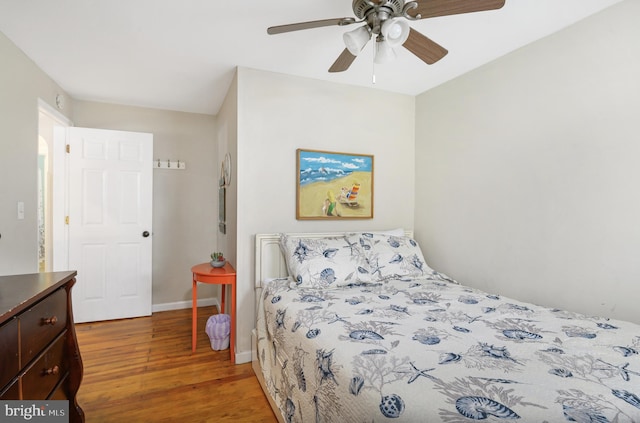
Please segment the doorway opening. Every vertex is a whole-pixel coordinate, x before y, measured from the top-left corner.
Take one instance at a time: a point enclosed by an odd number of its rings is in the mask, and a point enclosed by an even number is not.
[[[67,118],[39,98],[38,107],[39,114],[38,123],[38,133],[37,200],[38,268],[39,272],[53,271],[53,214],[54,194],[53,190],[54,172],[54,166],[57,162],[54,158],[54,133],[57,128],[65,128],[71,126],[71,122]]]

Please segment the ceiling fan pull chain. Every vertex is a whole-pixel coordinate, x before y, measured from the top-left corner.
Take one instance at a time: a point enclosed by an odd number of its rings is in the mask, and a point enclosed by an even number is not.
[[[373,51],[372,70],[372,85],[374,85],[376,84],[375,65],[375,61],[376,47],[374,42],[373,44]]]

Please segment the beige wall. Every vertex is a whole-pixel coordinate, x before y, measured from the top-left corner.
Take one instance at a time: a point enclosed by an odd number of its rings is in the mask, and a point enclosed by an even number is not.
[[[412,159],[414,148],[414,98],[410,96],[295,77],[243,68],[238,69],[238,103],[237,180],[238,203],[237,218],[238,330],[238,352],[246,353],[250,352],[250,333],[254,325],[254,237],[256,233],[283,232],[343,231],[361,229],[387,229],[393,227],[412,227],[414,214],[414,163]],[[295,219],[296,177],[296,148],[304,148],[374,155],[374,179],[375,199],[373,220],[299,221]]]
[[[640,12],[640,1],[628,0],[550,37],[528,46],[416,98],[416,234],[430,264],[466,284],[535,303],[640,322],[640,283],[640,221],[638,113],[640,109],[640,26],[636,23]]]
[[[162,307],[183,306],[191,303],[191,275],[189,269],[193,264],[206,261],[221,240],[217,239],[217,184],[219,173],[215,117],[211,116],[72,100],[7,38],[0,33],[0,56],[4,60],[0,70],[0,126],[2,133],[0,140],[0,248],[0,275],[37,272],[37,183],[38,97],[54,106],[56,94],[65,94],[66,102],[62,112],[78,126],[146,132],[154,133],[154,157],[187,161],[187,171],[154,170],[153,271],[153,305]],[[218,295],[218,287],[204,285],[199,291],[199,298],[211,298]],[[25,202],[25,220],[17,220],[17,201]]]
[[[2,63],[0,67],[0,252],[0,275],[38,272],[37,231],[37,164],[38,136],[38,97],[50,105],[54,105],[56,94],[65,94],[63,90],[45,74],[8,39],[0,32],[0,56]],[[17,220],[17,204],[20,201],[25,203],[25,220]],[[69,117],[73,111],[67,100],[66,108],[60,112]]]
[[[154,137],[154,158],[180,160],[186,163],[186,170],[154,170],[153,179],[153,307],[170,307],[171,303],[191,302],[191,266],[209,260],[209,254],[217,248],[217,193],[219,170],[219,160],[216,142],[216,124],[213,116],[82,101],[76,101],[74,105],[74,122],[76,126],[153,133]],[[218,290],[216,286],[201,286],[198,290],[199,298],[210,298],[216,296]]]
[[[207,261],[209,253],[217,247],[217,185],[219,172],[215,117],[211,116],[114,105],[72,100],[7,38],[0,33],[0,126],[2,133],[0,142],[0,275],[37,272],[37,185],[38,97],[53,106],[58,93],[66,96],[65,108],[60,111],[79,126],[147,132],[154,133],[154,157],[183,160],[187,162],[187,171],[154,171],[153,270],[153,306],[183,306],[191,300],[190,266],[196,263]],[[199,289],[199,298],[217,297],[218,287],[208,286]],[[17,220],[17,201],[25,202],[25,220]]]
[[[225,154],[229,154],[231,158],[231,180],[226,188],[226,234],[217,231],[218,249],[222,251],[233,266],[237,266],[237,186],[238,165],[237,154],[238,115],[237,76],[236,72],[217,117],[217,148],[219,160],[218,165],[218,175]],[[231,304],[229,290],[227,290],[227,304]],[[245,314],[245,309],[239,309],[238,316]]]

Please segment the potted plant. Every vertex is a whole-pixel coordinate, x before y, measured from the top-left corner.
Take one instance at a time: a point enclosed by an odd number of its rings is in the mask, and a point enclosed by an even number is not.
[[[223,267],[226,262],[226,260],[222,252],[215,252],[211,253],[211,259],[212,259],[210,263],[212,267]]]

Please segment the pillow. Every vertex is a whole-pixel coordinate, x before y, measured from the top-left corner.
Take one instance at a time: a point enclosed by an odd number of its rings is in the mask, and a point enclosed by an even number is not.
[[[346,236],[319,238],[305,238],[293,237],[281,233],[280,240],[280,246],[286,262],[289,274],[294,280],[291,287],[326,288],[361,284],[371,281],[365,255],[358,244],[350,243]]]
[[[391,279],[408,278],[412,279],[419,278],[425,278],[435,273],[426,263],[418,243],[410,237],[365,232],[356,237],[349,237],[351,243],[357,243],[366,255],[370,273],[373,280],[381,281]]]

